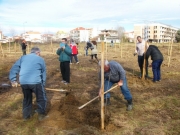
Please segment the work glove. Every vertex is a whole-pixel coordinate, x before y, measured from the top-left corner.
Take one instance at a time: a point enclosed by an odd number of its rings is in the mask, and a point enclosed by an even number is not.
[[[19,84],[15,81],[14,81],[12,82],[11,83],[12,87],[17,87],[18,85]]]
[[[138,54],[136,53],[133,54],[134,56]]]

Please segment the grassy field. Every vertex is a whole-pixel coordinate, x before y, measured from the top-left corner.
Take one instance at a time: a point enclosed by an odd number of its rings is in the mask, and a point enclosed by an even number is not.
[[[180,59],[179,61],[180,52],[179,45],[175,44],[173,47],[170,67],[168,67],[168,44],[158,44],[159,48],[165,57],[162,66],[162,81],[154,84],[151,79],[145,80],[138,79],[139,74],[139,70],[136,56],[133,56],[135,46],[134,44],[124,43],[122,46],[122,58],[121,55],[121,49],[118,44],[116,47],[109,47],[108,43],[107,54],[104,56],[109,60],[114,60],[120,63],[125,69],[129,88],[133,96],[133,101],[134,107],[132,111],[128,112],[126,110],[126,103],[118,87],[111,92],[111,105],[105,107],[105,130],[100,130],[100,100],[97,100],[81,110],[77,108],[98,95],[98,74],[99,68],[96,61],[90,61],[90,56],[84,56],[84,44],[79,44],[79,54],[78,56],[80,63],[71,65],[71,83],[67,86],[60,83],[61,79],[58,57],[55,53],[58,46],[58,44],[48,45],[30,45],[40,47],[42,52],[41,55],[45,60],[47,67],[47,82],[46,87],[49,88],[65,89],[71,91],[68,95],[64,93],[49,91],[47,90],[48,103],[47,112],[50,117],[41,122],[37,121],[37,115],[36,113],[30,121],[23,121],[22,116],[22,102],[23,96],[20,87],[14,88],[0,88],[0,134],[5,135],[67,135],[149,135],[180,135],[180,85],[179,81],[180,77]],[[9,71],[12,65],[22,54],[19,46],[16,47],[16,52],[14,45],[11,45],[10,52],[8,46],[3,44],[4,53],[4,57],[0,56],[0,84],[5,83],[9,83],[8,76]],[[98,43],[98,57],[100,58],[101,47]],[[149,67],[149,74],[152,78],[152,69]],[[34,105],[33,108],[36,108],[35,97],[33,100]]]

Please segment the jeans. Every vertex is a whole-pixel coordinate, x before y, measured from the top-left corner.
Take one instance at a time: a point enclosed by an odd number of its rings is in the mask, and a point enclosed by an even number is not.
[[[74,56],[75,61],[78,62],[77,54],[72,54],[71,57],[71,64],[73,60],[72,60]]]
[[[138,56],[138,62],[140,70],[140,75],[142,78],[143,69],[144,59],[144,55],[142,56]],[[145,70],[146,74],[145,77],[148,77],[148,60],[146,60]]]
[[[88,56],[88,49],[86,49],[85,52],[85,56]]]
[[[128,100],[132,99],[132,96],[129,90],[127,84],[127,82],[126,77],[123,81],[123,85],[119,87],[121,88],[120,89],[123,95],[124,95],[124,99]],[[108,79],[105,79],[104,84],[104,91],[106,91],[110,89],[114,83],[109,81]],[[108,93],[104,95],[104,98],[110,98],[110,94],[108,91]]]
[[[62,79],[68,83],[70,83],[70,62],[68,61],[64,61],[66,62],[60,62],[60,68],[62,76]]]
[[[45,114],[46,104],[47,106],[47,100],[46,93],[43,86],[41,85],[43,84],[22,84],[21,86],[24,97],[23,102],[23,118],[25,119],[29,118],[32,113],[32,93],[34,92],[36,96],[37,107],[37,112],[40,114]]]
[[[26,49],[24,50],[23,48],[22,53],[23,51],[23,55],[26,55]]]
[[[163,61],[164,60],[156,60],[152,62],[152,66],[153,76],[153,81],[157,81],[161,80],[161,73],[160,68]]]

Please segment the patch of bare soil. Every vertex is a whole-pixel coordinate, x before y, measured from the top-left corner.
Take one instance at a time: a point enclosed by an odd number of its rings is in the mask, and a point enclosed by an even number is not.
[[[152,78],[145,80],[139,79],[139,70],[137,62],[137,57],[133,56],[134,47],[130,46],[131,47],[123,46],[123,58],[120,57],[120,47],[116,49],[108,47],[108,60],[114,60],[120,63],[126,71],[128,86],[133,96],[133,109],[130,113],[126,111],[126,101],[121,93],[120,88],[114,89],[111,93],[111,106],[105,106],[105,130],[101,130],[100,99],[93,102],[80,110],[77,108],[92,99],[98,95],[99,85],[98,75],[99,67],[95,60],[90,60],[90,56],[86,57],[82,55],[78,55],[80,63],[71,65],[71,82],[68,86],[60,82],[62,81],[57,55],[43,55],[47,65],[47,82],[46,86],[47,88],[68,90],[68,93],[64,92],[47,91],[48,102],[47,109],[48,118],[41,122],[37,121],[37,115],[34,115],[30,121],[24,123],[22,119],[22,95],[21,88],[0,88],[0,134],[38,134],[53,135],[57,134],[68,135],[97,135],[101,134],[110,135],[118,134],[116,135],[144,134],[148,135],[155,134],[180,134],[179,121],[180,117],[179,113],[180,109],[180,86],[179,82],[180,74],[179,66],[180,68],[179,54],[178,50],[174,50],[170,68],[167,64],[168,57],[167,52],[167,47],[159,47],[164,55],[164,60],[162,66],[162,82],[153,83],[152,80],[153,75],[151,67],[149,70],[149,76]],[[17,58],[7,57],[6,61],[1,61],[3,70],[0,70],[0,84],[5,83],[10,84],[8,77],[8,73],[10,68]],[[35,97],[32,103],[36,104]],[[36,105],[32,106],[35,110]]]

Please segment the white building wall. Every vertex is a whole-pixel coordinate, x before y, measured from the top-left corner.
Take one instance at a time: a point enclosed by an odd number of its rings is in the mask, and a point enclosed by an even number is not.
[[[80,32],[79,37],[80,35],[79,39],[80,37],[80,42],[84,42],[85,40],[85,42],[89,41],[89,31],[87,30],[80,30]]]
[[[0,41],[2,38],[2,33],[0,31]]]

